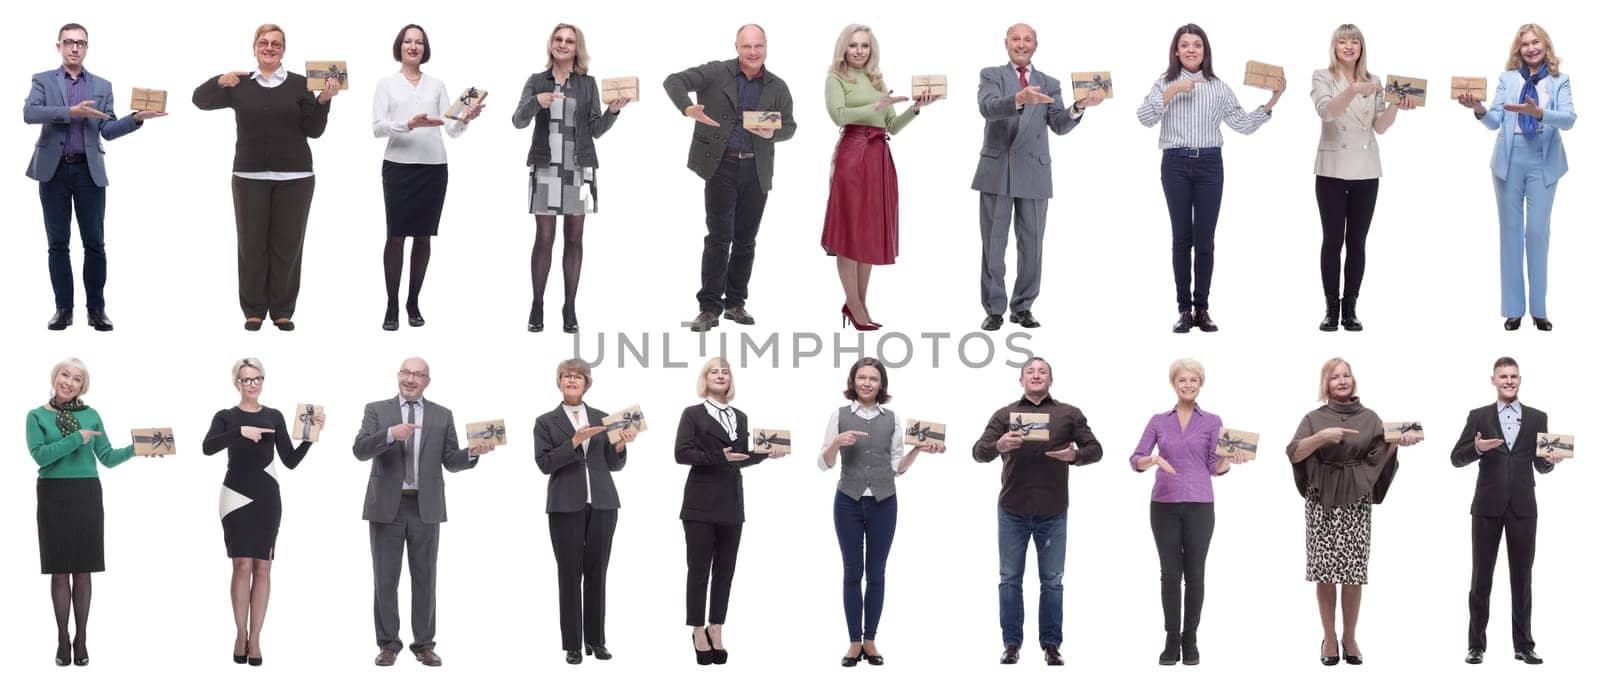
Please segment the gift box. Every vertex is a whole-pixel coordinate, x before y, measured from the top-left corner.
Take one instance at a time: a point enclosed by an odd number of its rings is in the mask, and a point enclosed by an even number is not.
[[[905,432],[903,439],[903,444],[909,446],[918,446],[930,441],[937,441],[942,443],[946,442],[946,425],[942,423],[936,423],[913,419],[908,419],[906,423]]]
[[[947,94],[947,75],[913,75],[912,79],[911,94],[912,99],[920,98],[925,94],[930,94],[936,98],[945,98]]]
[[[1484,77],[1471,77],[1451,76],[1451,98],[1456,99],[1464,94],[1468,94],[1480,101],[1486,100],[1488,80]]]
[[[780,449],[787,451],[791,449],[792,437],[791,431],[786,429],[767,429],[758,428],[750,430],[749,449],[750,453],[771,453],[775,450]]]
[[[1424,440],[1424,431],[1420,422],[1395,422],[1383,424],[1383,440],[1390,443],[1397,443],[1403,433],[1409,432],[1419,441]]]
[[[1283,67],[1256,61],[1247,61],[1244,85],[1271,90],[1278,87],[1285,77]]]
[[[323,426],[316,421],[324,415],[324,409],[322,405],[308,404],[297,404],[294,409],[292,432],[292,440],[299,442],[318,442]]]
[[[1113,96],[1113,87],[1110,71],[1092,71],[1088,72],[1071,72],[1071,84],[1074,100],[1081,100],[1088,97],[1093,89],[1100,89],[1103,93],[1107,100]]]
[[[648,429],[645,419],[638,405],[633,405],[619,412],[607,416],[602,419],[602,423],[605,427],[608,441],[613,444],[619,443],[621,436],[621,432],[626,429],[633,429],[637,434]]]
[[[1384,100],[1391,105],[1398,104],[1402,96],[1407,96],[1415,107],[1425,106],[1427,93],[1427,80],[1394,75],[1389,75],[1385,81],[1384,92]]]
[[[141,428],[132,430],[132,438],[135,456],[147,457],[158,455],[174,455],[176,451],[173,433],[170,427],[162,428]]]
[[[143,111],[150,112],[165,112],[167,94],[166,90],[138,88],[133,88],[129,108],[135,112]]]
[[[776,111],[746,111],[743,115],[743,127],[750,128],[781,129],[783,125],[781,113]]]
[[[321,91],[327,78],[337,78],[341,91],[349,89],[347,65],[345,61],[308,61],[304,64],[308,90],[315,92]]]
[[[1022,441],[1049,441],[1049,415],[1042,413],[1012,413],[1010,416],[1009,431],[1022,432]]]
[[[626,98],[632,101],[638,101],[640,97],[639,88],[639,82],[637,77],[621,77],[601,79],[601,101],[605,104],[609,104],[621,98]]]
[[[1537,438],[1537,449],[1545,451],[1544,456],[1565,459],[1574,457],[1574,437],[1570,435],[1543,433],[1538,433]]]
[[[444,115],[447,119],[456,120],[461,120],[466,110],[471,107],[482,104],[488,96],[490,92],[474,87],[468,87],[447,110]]]
[[[1226,428],[1220,430],[1214,451],[1216,455],[1231,459],[1235,452],[1242,452],[1246,460],[1254,460],[1258,449],[1259,441],[1259,434]]]
[[[496,447],[506,445],[507,443],[505,423],[503,419],[468,423],[466,427],[466,445],[471,445],[481,442],[487,442]]]

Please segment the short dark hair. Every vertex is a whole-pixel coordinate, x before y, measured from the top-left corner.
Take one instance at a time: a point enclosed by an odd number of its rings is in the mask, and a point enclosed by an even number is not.
[[[398,62],[402,60],[401,56],[401,52],[406,32],[411,29],[416,29],[423,35],[424,43],[424,47],[421,59],[421,63],[425,64],[431,59],[431,41],[429,40],[425,29],[419,25],[415,24],[408,24],[399,31],[394,41],[392,51],[394,60]]]
[[[58,30],[58,42],[61,36],[65,31],[72,30],[76,30],[84,32],[86,39],[88,35],[88,31],[83,25],[76,23],[67,23]]]
[[[888,382],[887,369],[879,359],[868,357],[858,361],[851,366],[848,374],[844,395],[848,400],[859,401],[855,390],[854,379],[860,369],[867,366],[875,368],[880,373],[880,385],[874,404],[883,404],[891,401],[891,396],[888,391]]]
[[[1503,367],[1514,367],[1520,369],[1520,367],[1515,359],[1509,356],[1503,356],[1494,361],[1493,370],[1497,370]]]
[[[1200,38],[1202,42],[1204,51],[1200,67],[1201,72],[1206,79],[1214,79],[1212,50],[1209,39],[1203,29],[1196,24],[1190,23],[1179,27],[1174,34],[1169,49],[1169,66],[1164,76],[1166,81],[1175,81],[1181,73],[1182,65],[1176,54],[1182,35],[1191,34]]]

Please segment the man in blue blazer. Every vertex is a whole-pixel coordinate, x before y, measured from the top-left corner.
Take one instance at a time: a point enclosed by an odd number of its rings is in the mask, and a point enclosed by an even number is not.
[[[101,139],[112,140],[140,128],[144,120],[166,114],[144,110],[118,119],[113,116],[113,90],[110,82],[88,72],[82,65],[89,46],[85,27],[72,22],[59,29],[57,47],[63,62],[59,68],[35,74],[24,110],[24,122],[42,125],[39,139],[25,174],[38,182],[48,242],[49,270],[57,308],[47,327],[51,330],[63,330],[73,321],[74,291],[69,251],[71,218],[75,209],[84,251],[84,275],[89,323],[98,331],[112,331],[112,323],[106,315],[103,292],[106,275],[103,224],[106,180]]]
[[[1029,329],[1040,325],[1031,313],[1031,306],[1038,294],[1042,271],[1042,244],[1047,206],[1053,190],[1047,129],[1061,136],[1076,127],[1086,108],[1101,103],[1105,94],[1098,89],[1069,108],[1061,107],[1061,82],[1037,70],[1030,61],[1038,43],[1035,30],[1025,23],[1009,27],[1005,41],[1010,61],[1005,65],[982,70],[977,101],[979,110],[986,122],[984,144],[971,188],[980,192],[980,227],[983,235],[981,297],[987,315],[981,328],[990,331],[999,329],[1009,304],[1011,321]],[[1013,293],[1008,300],[1005,284],[1005,249],[1014,215],[1018,249],[1018,275]]]

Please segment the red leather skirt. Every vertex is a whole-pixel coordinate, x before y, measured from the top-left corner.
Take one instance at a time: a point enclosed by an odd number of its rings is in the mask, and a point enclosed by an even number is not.
[[[888,136],[883,128],[848,124],[843,128],[834,156],[828,205],[821,242],[828,254],[840,256],[866,264],[881,265],[893,264],[898,253],[898,186],[896,170],[887,144]]]

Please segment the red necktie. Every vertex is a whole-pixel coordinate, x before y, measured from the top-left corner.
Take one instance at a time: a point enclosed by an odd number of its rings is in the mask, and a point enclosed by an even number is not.
[[[1027,66],[1019,66],[1017,69],[1019,76],[1020,89],[1024,89],[1028,88],[1027,70]]]

